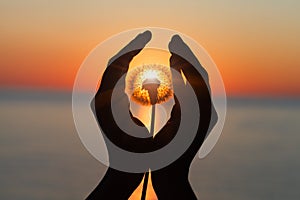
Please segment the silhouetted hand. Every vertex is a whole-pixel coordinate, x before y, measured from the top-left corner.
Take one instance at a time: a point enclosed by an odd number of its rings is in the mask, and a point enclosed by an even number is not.
[[[188,178],[189,169],[192,161],[200,148],[207,134],[215,124],[217,120],[217,115],[211,101],[210,90],[208,82],[208,77],[207,73],[189,48],[178,35],[174,35],[169,44],[169,50],[172,55],[170,59],[170,67],[179,72],[182,71],[193,89],[197,97],[200,115],[197,133],[192,143],[182,156],[181,156],[174,162],[164,168],[152,172],[152,181],[155,192],[160,200],[171,199],[188,199],[190,200],[197,199],[190,185]],[[176,88],[178,88],[177,84],[184,84],[184,81],[173,81],[174,92],[176,95]],[[197,65],[201,72],[201,74],[199,73],[193,65]],[[190,134],[188,129],[185,134]],[[183,57],[178,55],[180,53]],[[185,58],[189,59],[188,62]],[[192,61],[192,65],[189,61]]]
[[[147,31],[141,34],[140,34],[133,40],[108,62],[108,66],[103,74],[100,86],[91,105],[103,134],[105,135],[104,139],[106,143],[111,142],[115,145],[127,151],[139,153],[151,152],[164,146],[170,142],[176,135],[180,122],[180,105],[175,97],[175,105],[172,110],[171,117],[155,138],[151,137],[146,128],[140,121],[132,116],[129,109],[129,101],[127,96],[125,93],[125,80],[124,75],[127,73],[129,65],[134,56],[138,54],[151,39],[151,32]],[[128,199],[133,192],[135,190],[142,180],[144,173],[132,173],[120,171],[109,167],[104,177],[94,191],[89,195],[87,199]],[[126,123],[136,123],[139,127],[139,134],[150,136],[145,138],[136,137],[125,132],[119,127],[114,118],[111,105],[113,91],[116,86],[118,81],[121,81],[121,87],[122,87],[116,95],[118,100],[118,112],[129,114],[122,120],[127,120]],[[110,163],[113,163],[118,160],[123,159],[115,155],[109,145],[107,145]],[[167,132],[171,134],[163,134]]]

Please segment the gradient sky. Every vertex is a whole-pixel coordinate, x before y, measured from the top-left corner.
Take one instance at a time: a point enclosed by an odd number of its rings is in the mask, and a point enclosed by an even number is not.
[[[186,0],[182,1],[176,0],[163,2],[158,0],[144,1],[131,0],[125,1],[81,1],[67,0],[63,1],[55,0],[33,0],[21,1],[8,0],[0,2],[0,88],[25,88],[71,90],[76,73],[83,60],[96,45],[113,34],[132,28],[151,26],[163,27],[177,30],[192,37],[207,50],[217,65],[224,79],[225,87],[229,95],[261,95],[266,96],[283,95],[300,96],[300,37],[300,1],[294,0],[255,0],[251,1],[223,0],[214,1]]]

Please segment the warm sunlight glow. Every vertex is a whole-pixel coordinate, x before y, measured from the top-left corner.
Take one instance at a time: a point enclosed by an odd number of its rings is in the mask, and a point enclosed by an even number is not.
[[[179,71],[181,71],[181,75],[186,86],[186,84],[187,80],[182,70]]]
[[[155,70],[153,70],[149,69],[151,70],[146,70],[142,75],[144,80],[147,79],[158,79],[158,74],[159,72]]]
[[[152,183],[151,177],[151,173],[150,171],[149,176],[147,187],[146,196],[146,200],[156,200],[158,199],[155,193]],[[144,177],[142,181],[140,184],[132,194],[129,198],[128,200],[139,200],[141,199],[142,191],[144,181]]]
[[[171,75],[170,68],[166,66],[157,64],[149,64],[151,65],[146,65],[135,67],[128,72],[126,79],[126,86],[127,94],[131,94],[131,99],[136,102],[143,105],[150,105],[150,98],[148,90],[144,89],[143,86],[144,81],[148,80],[152,81],[158,80],[160,84],[157,90],[157,104],[165,102],[171,98],[173,94],[172,83],[172,79]]]

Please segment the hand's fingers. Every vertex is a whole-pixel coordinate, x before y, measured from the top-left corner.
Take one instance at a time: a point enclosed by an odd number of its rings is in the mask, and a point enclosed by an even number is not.
[[[130,62],[133,58],[135,56],[142,50],[151,39],[152,35],[150,31],[146,31],[138,35],[122,49],[114,56],[109,60],[108,65],[109,67],[113,62],[118,61],[121,65],[121,67],[123,67],[127,70],[128,67]]]
[[[102,77],[101,83],[99,88],[101,91],[111,89],[113,89],[118,80],[127,72],[130,63],[134,56],[138,54],[145,46],[150,40],[151,38],[151,32],[149,31],[145,31],[145,32],[138,35],[127,45],[121,50],[115,56],[111,58],[105,71]]]
[[[169,51],[170,51],[172,55],[170,59],[170,63],[171,67],[179,71],[181,70],[185,73],[183,74],[189,73],[193,74],[196,71],[196,67],[201,74],[202,77],[205,81],[207,85],[208,83],[208,76],[206,71],[196,57],[192,51],[182,39],[179,35],[174,35],[171,40],[169,44]]]
[[[170,51],[172,55],[170,59],[170,67],[182,73],[193,88],[198,98],[200,99],[204,95],[199,93],[206,91],[207,89],[209,96],[210,94],[210,88],[208,79],[208,75],[206,71],[202,66],[198,60],[189,47],[185,43],[181,38],[180,36],[176,35],[174,35],[171,40],[169,44],[169,51]]]
[[[172,55],[170,59],[170,67],[180,72],[182,71],[186,78],[193,88],[195,92],[199,102],[200,102],[207,97],[207,104],[211,105],[211,110],[208,110],[206,114],[211,113],[210,129],[208,130],[208,134],[214,125],[215,125],[218,118],[217,113],[214,106],[211,102],[210,92],[210,88],[208,74],[189,47],[182,39],[179,35],[174,35],[171,40],[169,44],[169,50]],[[203,106],[201,107],[205,107],[204,103]]]

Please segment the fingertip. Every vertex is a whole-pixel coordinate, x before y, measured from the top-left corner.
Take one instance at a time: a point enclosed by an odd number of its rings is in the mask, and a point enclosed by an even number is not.
[[[134,40],[135,41],[141,45],[141,47],[145,46],[151,39],[152,38],[152,34],[151,31],[147,30],[144,32],[139,34]]]
[[[131,41],[124,47],[114,56],[109,60],[108,65],[109,65],[114,61],[120,58],[121,56],[126,55],[126,58],[124,63],[123,64],[127,63],[128,64],[133,58],[135,56],[144,48],[151,39],[152,37],[152,33],[148,30],[147,30],[144,32],[139,34]]]
[[[175,42],[182,41],[181,37],[177,34],[176,34],[171,38],[171,42]]]
[[[139,53],[139,51],[143,49],[151,39],[152,37],[152,33],[148,30],[146,30],[146,31],[137,35],[123,50],[125,53],[130,52],[136,52],[131,56],[133,56],[138,53]]]
[[[171,41],[169,43],[168,47],[171,53],[174,52],[175,52],[182,48],[182,46],[185,46],[185,44],[182,39],[177,33],[176,35],[172,36]]]
[[[152,35],[151,31],[147,30],[143,33],[141,34],[144,35],[145,38],[148,38],[149,42],[152,37]]]

